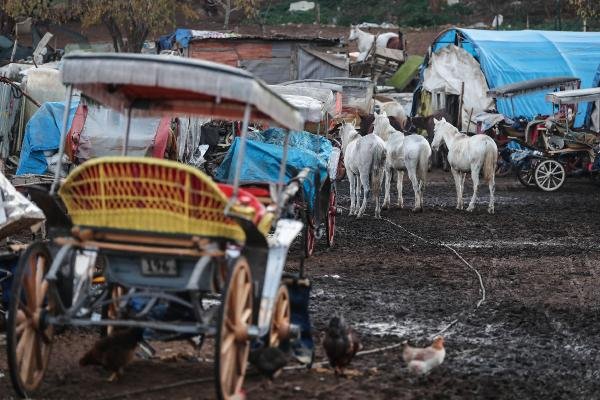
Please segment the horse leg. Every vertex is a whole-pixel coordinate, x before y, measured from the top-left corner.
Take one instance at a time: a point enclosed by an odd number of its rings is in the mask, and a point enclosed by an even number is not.
[[[386,209],[390,207],[390,198],[391,186],[391,182],[393,175],[393,169],[389,168],[386,167],[385,172],[385,191],[384,200],[383,202],[382,207]]]
[[[403,208],[403,192],[402,194],[403,188],[403,181],[404,171],[402,170],[398,170],[397,181],[398,201],[398,206],[399,208]]]
[[[495,210],[494,207],[495,197],[494,199],[495,191],[495,177],[492,175],[488,183],[489,188],[490,198],[488,208],[488,213],[493,214],[494,214]]]
[[[353,173],[349,170],[347,170],[347,174],[349,182],[350,200],[350,206],[349,215],[354,215],[355,205],[355,178]]]
[[[412,185],[414,193],[415,199],[414,207],[412,211],[416,212],[420,210],[420,195],[419,180],[417,177],[416,171],[416,167],[417,166],[413,167],[412,166],[408,168],[408,175]]]
[[[363,201],[361,206],[357,214],[357,218],[362,217],[366,209],[368,200],[369,193],[371,192],[370,183],[370,175],[368,171],[365,173],[360,173],[359,175],[360,183],[362,184],[363,192]],[[376,202],[376,219],[378,216],[379,200],[377,197]]]
[[[476,165],[472,165],[471,168],[471,176],[473,184],[473,194],[471,200],[467,209],[467,211],[471,212],[475,209],[475,205],[477,197],[477,194],[479,182],[479,174],[481,167],[481,166]]]
[[[461,187],[462,179],[462,174],[454,169],[452,167],[451,171],[454,178],[456,190],[457,199],[457,203],[456,208],[460,210],[462,209],[462,191]]]

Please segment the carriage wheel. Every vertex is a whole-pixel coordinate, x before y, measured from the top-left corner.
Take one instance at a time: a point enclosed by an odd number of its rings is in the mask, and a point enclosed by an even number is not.
[[[534,177],[534,167],[530,165],[524,165],[517,168],[517,177],[520,183],[526,187],[535,187],[536,185]]]
[[[544,160],[534,169],[534,177],[536,185],[543,191],[554,191],[560,188],[565,181],[566,173],[562,164],[554,160]]]
[[[315,227],[314,217],[310,216],[307,210],[304,220],[304,236],[303,234],[304,241],[304,245],[305,257],[310,257],[314,252],[316,240]]]
[[[327,243],[328,247],[332,247],[334,243],[335,230],[336,216],[337,207],[336,206],[336,192],[335,188],[332,188],[330,193],[329,200],[329,204],[328,208],[326,229],[327,239]]]
[[[244,381],[250,347],[248,328],[252,324],[253,303],[253,292],[250,268],[247,261],[244,257],[240,257],[232,268],[226,288],[222,295],[222,301],[219,322],[217,327],[215,363],[216,389],[218,398],[224,400],[232,399],[239,395]]]
[[[499,157],[497,163],[495,174],[496,177],[501,177],[508,176],[512,171],[512,164],[509,162],[507,162]]]
[[[11,299],[8,316],[7,327],[7,353],[10,375],[13,386],[19,396],[26,397],[38,388],[47,369],[53,336],[53,327],[45,324],[45,316],[53,311],[54,302],[48,294],[49,283],[44,278],[52,261],[50,253],[46,245],[40,242],[35,242],[27,248],[20,258],[11,289]]]
[[[291,319],[290,301],[288,289],[285,285],[280,285],[276,298],[272,316],[269,337],[269,347],[277,347],[289,337]]]

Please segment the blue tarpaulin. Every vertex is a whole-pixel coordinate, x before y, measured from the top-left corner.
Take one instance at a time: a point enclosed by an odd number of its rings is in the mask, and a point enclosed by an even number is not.
[[[513,83],[531,79],[561,76],[574,76],[581,79],[581,88],[591,88],[600,60],[600,32],[537,31],[533,30],[513,31],[480,30],[452,28],[441,34],[432,45],[433,52],[451,44],[458,45],[473,55],[480,64],[490,89]],[[551,105],[544,100],[545,91],[529,95],[517,96],[513,98],[515,110],[521,115],[531,118],[538,114],[547,114],[551,112]],[[512,113],[509,99],[497,99],[498,112],[509,115]],[[586,109],[583,107],[578,110],[575,126],[583,125]]]
[[[43,151],[57,150],[59,147],[61,130],[65,107],[64,102],[45,102],[36,112],[27,124],[25,131],[19,162],[16,175],[33,174],[44,174],[47,170],[47,161]],[[67,131],[70,127],[79,103],[78,99],[74,98],[70,107]]]
[[[310,173],[304,183],[304,193],[309,203],[309,207],[313,210],[316,194],[316,175],[320,178],[319,182],[323,184],[327,177],[327,166],[332,150],[332,145],[326,138],[306,132],[292,132],[290,135],[286,167],[285,183],[296,176],[303,168],[310,168]],[[270,129],[253,135],[247,141],[246,153],[242,160],[242,167],[241,184],[267,183],[278,183],[280,164],[283,154],[283,144],[284,132],[279,129]],[[220,182],[233,183],[235,172],[235,162],[238,158],[240,143],[240,137],[235,139],[225,158],[215,173],[215,179]]]

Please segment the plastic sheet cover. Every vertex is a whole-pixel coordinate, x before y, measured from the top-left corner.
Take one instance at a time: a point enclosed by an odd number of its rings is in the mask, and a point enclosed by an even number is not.
[[[43,212],[34,204],[28,200],[13,187],[3,174],[0,173],[0,240],[12,234],[14,234],[45,219]]]
[[[469,115],[475,115],[494,106],[493,100],[487,96],[488,87],[478,62],[465,50],[452,45],[444,48],[433,54],[429,65],[424,73],[423,88],[431,93],[440,92],[457,95],[461,94],[462,85],[464,81],[464,100],[462,112],[462,125],[465,129],[469,124]],[[476,127],[470,123],[470,130],[475,132]]]
[[[326,138],[306,132],[292,132],[289,138],[289,145],[286,165],[285,184],[293,178],[304,168],[310,168],[310,172],[303,186],[305,198],[308,199],[309,207],[313,210],[316,193],[316,177],[319,176],[321,185],[326,180],[328,172],[327,167],[333,148],[330,142]],[[253,138],[249,138],[247,142],[246,153],[242,160],[242,167],[241,184],[262,183],[277,183],[279,176],[279,169],[283,154],[284,131],[279,129],[269,129],[259,133],[253,133]],[[236,137],[225,158],[215,173],[215,180],[222,182],[233,183],[235,172],[235,162],[239,157],[240,138]]]
[[[25,131],[18,168],[15,175],[34,174],[44,174],[47,170],[48,166],[46,157],[43,151],[55,151],[59,148],[60,138],[60,134],[65,106],[64,102],[48,102],[43,104],[28,122]],[[75,113],[79,104],[79,98],[74,97],[70,107],[67,129],[70,129]]]
[[[581,88],[591,87],[600,59],[600,32],[576,32],[527,30],[519,31],[505,31],[462,29],[450,29],[440,36],[432,46],[434,52],[449,45],[458,43],[478,60],[490,88],[494,88],[509,84],[531,79],[560,76],[575,76],[581,79]],[[516,114],[532,118],[538,114],[549,114],[552,106],[545,101],[544,96],[547,91],[542,91],[531,95],[518,96],[513,99]],[[510,99],[499,99],[497,103],[498,111],[504,114],[512,115]],[[583,124],[586,111],[585,107],[581,107],[576,117],[575,127]],[[461,40],[457,40],[457,32],[462,34]]]
[[[75,155],[76,161],[79,163],[96,157],[122,154],[123,140],[126,131],[127,117],[120,113],[111,109],[94,105],[88,104],[88,111],[84,126],[79,139],[79,143]],[[133,156],[151,156],[155,136],[160,122],[160,118],[154,117],[147,118],[135,117],[131,121],[128,155]]]

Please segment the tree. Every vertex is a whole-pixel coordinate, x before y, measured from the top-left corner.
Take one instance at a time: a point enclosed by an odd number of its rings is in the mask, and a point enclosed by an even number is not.
[[[37,21],[63,22],[68,18],[79,18],[84,26],[103,24],[107,29],[112,39],[115,51],[132,52],[139,52],[142,48],[145,40],[151,32],[163,32],[166,26],[174,26],[176,13],[180,12],[188,17],[197,17],[190,0],[131,0],[127,1],[115,0],[72,0],[68,1],[42,0],[6,0],[6,9],[12,17],[32,17]]]
[[[593,18],[600,17],[600,3],[596,0],[569,0],[570,5],[576,9],[577,14],[584,22],[584,28],[587,24],[587,20]]]
[[[213,0],[214,3],[222,8],[224,13],[224,20],[223,29],[229,29],[229,22],[231,13],[240,9],[241,7],[241,3],[245,0]]]

